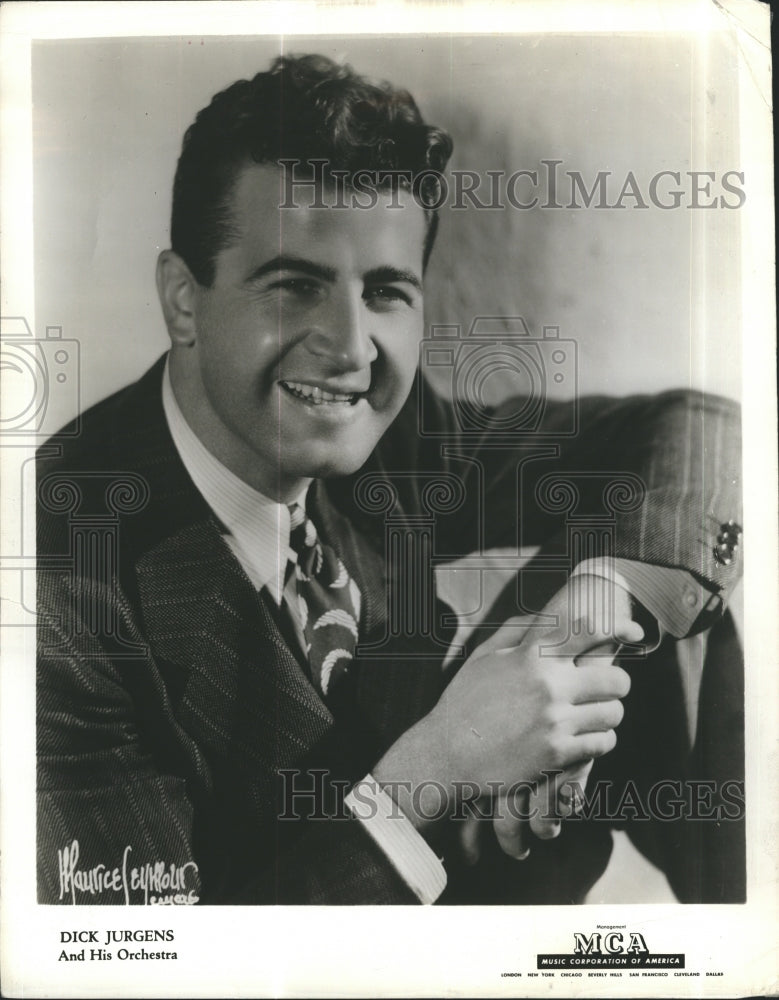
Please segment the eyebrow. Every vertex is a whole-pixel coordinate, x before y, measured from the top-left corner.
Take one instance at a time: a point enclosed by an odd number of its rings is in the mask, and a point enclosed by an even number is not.
[[[256,268],[248,277],[248,282],[252,282],[268,274],[288,270],[294,270],[330,282],[335,281],[337,274],[333,268],[317,264],[303,257],[286,255],[275,257]]]
[[[421,281],[414,272],[406,269],[400,269],[390,266],[385,266],[370,270],[364,275],[364,279],[367,284],[376,285],[381,284],[405,282],[413,286],[418,292],[422,293],[422,285]]]
[[[337,271],[330,267],[316,263],[306,258],[292,255],[280,255],[264,263],[251,272],[246,281],[250,283],[259,279],[268,274],[287,270],[296,271],[333,283],[337,277]],[[422,294],[422,282],[413,271],[389,266],[382,266],[370,270],[363,275],[364,283],[372,285],[404,282],[409,284]]]

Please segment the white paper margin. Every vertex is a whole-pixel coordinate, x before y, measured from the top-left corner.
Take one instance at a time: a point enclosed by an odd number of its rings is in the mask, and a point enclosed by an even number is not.
[[[38,907],[34,901],[34,634],[30,628],[3,628],[2,724],[2,977],[5,996],[161,996],[494,995],[733,996],[776,992],[779,982],[777,959],[777,649],[776,442],[772,157],[767,8],[753,0],[721,2],[452,4],[448,5],[284,3],[8,3],[0,10],[2,83],[2,315],[26,316],[33,330],[30,38],[256,33],[261,14],[262,34],[403,32],[718,30],[724,18],[737,27],[742,60],[740,109],[741,165],[748,177],[749,197],[742,211],[745,490],[747,781],[749,902],[743,906],[660,906],[504,908],[238,908],[143,910]],[[721,968],[722,979],[501,979],[501,971],[533,971],[536,951],[565,950],[577,929],[591,930],[599,923],[618,923],[646,934],[658,950],[685,951],[689,969]],[[77,969],[56,964],[60,929],[175,927],[177,963],[94,963]],[[19,529],[17,482],[4,482],[2,554],[16,549],[6,533]],[[3,623],[16,611],[4,601]]]

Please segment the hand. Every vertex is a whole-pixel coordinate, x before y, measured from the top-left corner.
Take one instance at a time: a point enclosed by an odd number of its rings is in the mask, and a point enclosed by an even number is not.
[[[555,777],[550,788],[549,781],[531,799],[529,826],[532,833],[540,839],[552,839],[558,836],[561,831],[561,820],[571,815],[577,808],[577,797],[583,795],[594,761],[590,759],[572,769],[568,769]],[[618,642],[608,642],[588,652],[589,656],[607,656],[612,664],[621,647]],[[508,831],[504,829],[502,835],[504,841],[508,835]]]
[[[580,648],[575,658],[577,665],[612,662],[620,650],[620,641],[637,643],[643,636],[643,630],[631,617],[631,599],[626,590],[600,578],[584,574],[573,579],[553,600],[544,612],[566,615]],[[546,780],[529,798],[527,808],[520,813],[504,809],[497,811],[493,821],[494,831],[502,849],[511,856],[523,859],[529,854],[531,832],[540,839],[551,839],[560,834],[562,821],[576,809],[574,794],[583,793],[594,760],[590,759],[554,777],[551,788]],[[471,858],[473,854],[474,832],[470,830],[466,836]],[[519,816],[530,816],[527,821]]]
[[[608,752],[616,743],[614,729],[623,716],[620,700],[629,690],[629,676],[619,667],[599,663],[581,671],[576,668],[575,657],[594,644],[570,633],[567,614],[559,613],[555,626],[529,627],[517,646],[517,622],[512,620],[470,658],[454,678],[431,713],[404,734],[372,770],[377,780],[392,794],[417,828],[425,832],[450,813],[464,787],[471,794],[498,798],[516,784],[538,779],[544,770],[563,769]],[[567,587],[550,604],[544,612],[568,611]],[[625,624],[628,642],[636,635],[629,622]],[[596,642],[608,638],[602,631],[596,633]]]

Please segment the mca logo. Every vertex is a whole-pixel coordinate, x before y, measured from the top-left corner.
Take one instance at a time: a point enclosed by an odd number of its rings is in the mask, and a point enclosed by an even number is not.
[[[633,975],[637,969],[684,969],[686,956],[682,953],[650,953],[646,941],[641,933],[607,925],[599,927],[598,931],[591,933],[574,932],[574,947],[571,953],[546,953],[537,955],[537,968],[546,970],[553,969],[595,969],[630,970]],[[666,974],[648,972],[643,974]]]
[[[598,955],[606,954],[613,955],[645,955],[650,952],[642,934],[635,932],[611,932],[604,934],[598,932],[588,935],[578,932],[574,932],[574,954],[579,955],[593,954]]]

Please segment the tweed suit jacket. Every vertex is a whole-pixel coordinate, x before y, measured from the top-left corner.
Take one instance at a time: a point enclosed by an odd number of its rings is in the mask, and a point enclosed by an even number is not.
[[[250,582],[222,538],[222,527],[193,485],[170,439],[161,404],[162,359],[141,380],[88,411],[76,439],[54,439],[40,451],[38,466],[38,897],[40,902],[117,903],[146,901],[150,892],[203,903],[411,903],[417,900],[366,831],[343,807],[342,796],[400,735],[433,707],[450,675],[440,665],[455,627],[434,591],[431,563],[496,546],[541,546],[538,568],[505,593],[477,641],[508,614],[541,607],[571,571],[571,520],[602,504],[604,483],[615,471],[642,484],[642,498],[624,503],[610,523],[611,551],[618,556],[686,569],[725,599],[738,578],[738,559],[727,566],[713,556],[720,524],[739,515],[738,423],[732,403],[688,394],[581,401],[578,433],[570,436],[567,411],[551,403],[521,442],[496,448],[493,434],[460,435],[453,414],[422,382],[366,467],[354,476],[313,486],[308,502],[321,534],[339,553],[362,590],[361,649],[340,704],[330,711],[312,688],[283,616]],[[647,788],[660,776],[738,777],[743,766],[740,655],[729,621],[713,611],[700,625],[712,629],[697,739],[688,740],[672,642],[632,669],[636,677],[622,727],[631,733],[600,772],[613,782]],[[562,902],[579,900],[604,870],[610,848],[607,826],[572,822],[558,840],[539,844],[533,869],[508,861],[490,841],[477,868],[461,867],[446,838],[437,846],[447,859],[449,883],[442,902]],[[664,867],[681,898],[731,900],[743,893],[743,828],[734,822],[724,833],[679,822],[642,826],[638,836],[644,850]],[[387,594],[410,579],[417,580],[432,626],[397,627]],[[400,565],[386,556],[392,530],[416,531],[433,540]],[[569,477],[577,495],[567,505],[548,501],[553,476]],[[106,882],[100,865],[120,876]],[[422,399],[426,432],[419,434]]]

